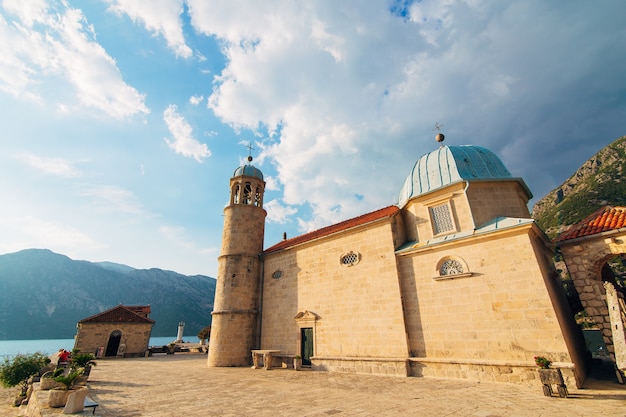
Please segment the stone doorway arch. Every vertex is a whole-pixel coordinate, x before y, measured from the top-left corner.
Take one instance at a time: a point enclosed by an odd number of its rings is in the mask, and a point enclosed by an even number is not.
[[[110,356],[117,356],[120,345],[122,334],[121,330],[114,330],[109,336],[108,342],[106,347],[105,356],[109,357]]]

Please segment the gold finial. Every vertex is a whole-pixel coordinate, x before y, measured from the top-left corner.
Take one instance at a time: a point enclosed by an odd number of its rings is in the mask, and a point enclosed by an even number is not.
[[[441,132],[441,128],[445,125],[441,124],[441,125],[436,122],[435,127],[433,130],[433,131],[437,130],[438,132],[435,138],[435,139],[439,144],[440,142],[440,146],[443,146],[442,143],[444,141],[445,137]]]

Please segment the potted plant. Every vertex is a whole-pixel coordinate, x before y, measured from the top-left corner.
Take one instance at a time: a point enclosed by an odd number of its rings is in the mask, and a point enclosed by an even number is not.
[[[30,355],[19,354],[11,359],[5,358],[4,361],[0,366],[0,383],[5,387],[13,387],[19,385],[21,389],[19,394],[15,397],[14,405],[19,406],[26,399],[29,385],[28,381],[30,377],[39,374],[40,370],[50,363],[50,359],[45,355],[41,353],[28,354]]]
[[[84,369],[83,376],[89,376],[90,372],[92,366],[96,366],[98,364],[94,361],[96,359],[94,355],[90,353],[77,353],[71,357],[70,365],[71,369],[75,369],[82,368]]]
[[[71,370],[69,374],[65,375],[61,375],[54,378],[54,379],[62,384],[62,388],[56,388],[49,391],[48,405],[52,408],[64,407],[71,392],[75,381],[84,372],[84,368],[80,368],[73,370]]]
[[[293,365],[294,363],[294,370],[298,371],[299,370],[301,369],[302,364],[302,360],[301,356],[297,355],[295,355]]]
[[[65,369],[59,368],[53,371],[49,371],[43,374],[40,380],[40,389],[43,390],[50,390],[50,389],[62,387],[63,385],[62,383],[55,380],[56,377],[60,376],[64,373]]]
[[[552,396],[552,385],[557,385],[557,389],[559,396],[564,398],[567,397],[567,390],[560,368],[549,368],[553,361],[541,356],[536,356],[534,359],[536,364],[539,368],[539,376],[543,386],[543,391],[545,396]]]

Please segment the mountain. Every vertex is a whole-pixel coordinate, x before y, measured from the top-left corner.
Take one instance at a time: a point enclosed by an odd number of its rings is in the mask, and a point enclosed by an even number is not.
[[[605,205],[626,205],[626,136],[623,136],[602,149],[588,160],[570,177],[560,186],[553,190],[535,204],[533,208],[532,216],[547,234],[552,238],[583,219]]]
[[[151,318],[156,322],[152,331],[152,337],[170,336],[175,340],[179,321],[185,321],[185,339],[193,339],[201,329],[210,324],[216,283],[214,278],[201,275],[188,276],[159,269],[144,270],[107,262],[94,263],[86,261],[77,261],[45,249],[28,249],[16,253],[0,255],[0,340],[54,339],[73,338],[78,321],[120,304],[129,305],[151,305]]]

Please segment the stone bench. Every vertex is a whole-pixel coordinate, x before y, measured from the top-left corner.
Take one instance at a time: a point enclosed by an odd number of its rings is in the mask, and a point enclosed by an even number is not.
[[[275,366],[280,366],[283,368],[288,368],[292,369],[293,367],[293,362],[294,358],[298,355],[292,354],[286,354],[280,353],[278,354],[274,354],[273,356],[274,360],[274,364],[278,364]]]
[[[259,369],[260,367],[259,362],[261,358],[263,361],[263,369],[267,370],[271,369],[274,355],[280,354],[281,350],[271,350],[267,349],[263,350],[251,350],[253,363],[252,369]]]

